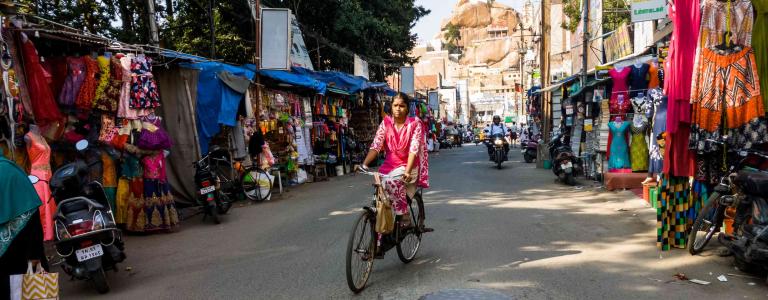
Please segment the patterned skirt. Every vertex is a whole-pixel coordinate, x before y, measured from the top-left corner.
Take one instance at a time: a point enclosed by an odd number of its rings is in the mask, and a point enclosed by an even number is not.
[[[693,224],[703,204],[709,196],[709,189],[706,183],[694,181],[692,187],[688,177],[672,177],[663,175],[657,200],[657,245],[661,250],[666,251],[672,248],[685,248],[687,243],[687,238]]]
[[[174,199],[170,191],[169,183],[153,179],[143,179],[137,178],[130,181],[130,192],[128,196],[126,217],[127,219],[126,230],[134,232],[145,232],[169,230],[177,226],[179,221]]]

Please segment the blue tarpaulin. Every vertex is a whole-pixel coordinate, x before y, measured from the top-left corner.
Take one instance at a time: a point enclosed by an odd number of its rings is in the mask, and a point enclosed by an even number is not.
[[[219,133],[220,125],[235,126],[237,113],[240,103],[245,95],[231,88],[220,79],[218,74],[221,72],[227,72],[235,76],[244,77],[245,79],[252,80],[254,76],[254,72],[245,68],[226,64],[218,62],[202,62],[200,63],[188,63],[182,64],[183,67],[200,70],[198,79],[196,115],[197,115],[197,127],[202,154],[208,152],[208,145],[212,137]]]
[[[316,93],[324,95],[326,92],[326,83],[318,80],[310,76],[293,72],[278,70],[260,70],[259,74],[270,78],[280,82],[289,84],[300,87],[311,89],[316,91]],[[251,64],[247,64],[242,66],[252,71],[256,71],[255,65]]]
[[[365,78],[357,76],[353,76],[345,73],[334,71],[315,72],[301,67],[292,67],[292,72],[295,73],[311,77],[315,79],[326,83],[328,87],[332,87],[335,89],[342,90],[348,93],[356,93],[362,90],[370,88],[370,83]]]

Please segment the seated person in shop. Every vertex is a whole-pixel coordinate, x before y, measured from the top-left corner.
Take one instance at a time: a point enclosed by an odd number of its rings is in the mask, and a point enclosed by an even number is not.
[[[508,136],[508,131],[505,125],[501,121],[500,116],[496,115],[493,118],[493,123],[491,124],[484,130],[487,138],[491,140],[491,142],[486,143],[488,153],[489,157],[489,160],[493,161],[493,146],[492,141],[496,135],[501,135],[502,139],[504,142],[505,159],[508,154],[509,150],[509,144],[505,141]]]

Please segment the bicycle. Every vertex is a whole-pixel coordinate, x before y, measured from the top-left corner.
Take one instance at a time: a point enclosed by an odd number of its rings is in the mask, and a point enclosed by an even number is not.
[[[346,254],[346,277],[349,288],[355,293],[361,292],[365,287],[373,267],[374,260],[383,258],[387,251],[395,247],[399,258],[404,263],[410,263],[415,257],[420,247],[423,233],[434,231],[424,227],[425,214],[421,188],[419,188],[413,198],[407,197],[408,207],[411,219],[410,226],[404,227],[401,218],[404,216],[396,216],[394,230],[387,234],[380,234],[375,231],[377,213],[376,206],[377,202],[384,197],[382,182],[387,179],[401,179],[403,175],[384,175],[374,172],[359,170],[361,174],[375,176],[374,191],[371,206],[364,206],[363,211],[357,219],[349,238]],[[357,275],[356,271],[362,273]]]
[[[269,198],[271,194],[272,187],[272,181],[268,172],[264,170],[257,165],[252,165],[248,166],[240,166],[241,171],[240,186],[245,197],[252,201],[261,202]],[[266,189],[266,193],[262,192]],[[266,186],[261,186],[265,184],[266,182]]]

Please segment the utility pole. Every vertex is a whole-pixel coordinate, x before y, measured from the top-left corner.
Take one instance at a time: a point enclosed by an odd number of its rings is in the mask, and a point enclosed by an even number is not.
[[[215,59],[215,28],[214,24],[213,5],[215,0],[209,0],[208,3],[209,24],[210,34],[210,43],[211,41],[210,50],[210,55],[212,59]]]
[[[583,24],[582,41],[582,66],[580,74],[581,84],[581,88],[585,88],[587,78],[588,60],[588,53],[590,40],[589,25],[589,0],[582,0],[583,4],[582,19]],[[597,1],[603,1],[601,0],[594,0]]]
[[[261,86],[260,75],[261,47],[261,15],[260,0],[250,0],[253,4],[255,14],[254,18],[255,32],[255,51],[254,60],[256,75],[255,98],[253,95],[252,98],[256,100],[255,107],[254,111],[257,118],[261,115],[259,110],[261,102]]]
[[[549,84],[549,67],[550,45],[550,18],[551,0],[542,0],[541,5],[541,30],[540,59],[540,65],[541,83],[542,89],[546,88]],[[551,107],[550,98],[548,93],[541,93],[541,119],[542,125],[541,132],[544,143],[539,144],[537,159],[537,168],[543,168],[543,162],[547,154],[544,147],[550,140],[549,134],[551,119]]]
[[[148,15],[149,19],[150,35],[149,43],[154,46],[159,46],[159,38],[157,21],[156,16],[155,5],[154,0],[147,0],[147,7]]]
[[[527,46],[524,39],[524,29],[522,23],[520,23],[520,30],[521,28],[520,38],[519,55],[520,53],[519,65],[521,85],[520,97],[519,98],[519,104],[517,101],[517,116],[522,118],[524,112],[523,108],[525,88],[524,58],[527,51]],[[518,125],[522,121],[517,120]]]

